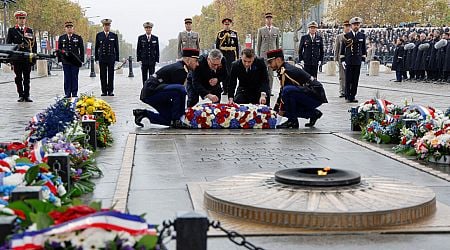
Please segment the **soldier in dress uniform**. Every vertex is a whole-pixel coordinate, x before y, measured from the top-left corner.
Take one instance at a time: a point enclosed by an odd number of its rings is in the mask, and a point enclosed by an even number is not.
[[[340,51],[340,55],[341,63],[345,70],[346,76],[345,93],[347,102],[358,102],[355,98],[357,91],[360,73],[361,65],[365,59],[367,55],[366,46],[366,39],[365,34],[359,31],[362,20],[360,17],[355,17],[350,20],[351,27],[351,31],[344,35],[344,40],[341,47]]]
[[[340,49],[342,45],[344,36],[346,33],[350,32],[351,28],[350,24],[348,20],[345,20],[343,24],[343,32],[344,33],[337,35],[335,42],[334,53],[334,61],[339,62],[340,60]],[[338,63],[339,65],[339,80],[340,84],[339,89],[339,97],[341,98],[345,97],[345,71],[342,64]]]
[[[103,25],[103,31],[99,32],[96,36],[95,49],[95,60],[99,62],[100,72],[101,89],[102,93],[101,96],[114,96],[114,68],[115,62],[119,62],[119,51],[118,36],[114,33],[110,31],[112,19],[104,19],[100,21]]]
[[[317,79],[317,74],[319,66],[323,60],[324,56],[324,50],[323,39],[317,32],[318,25],[314,20],[308,24],[309,34],[302,36],[299,45],[299,61],[304,63],[304,70]]]
[[[265,14],[265,26],[258,29],[257,38],[257,56],[265,59],[267,65],[267,54],[266,56],[267,51],[274,50],[280,48],[280,38],[281,36],[279,28],[273,26],[273,14],[269,12]],[[269,66],[268,69],[269,82],[270,92],[266,93],[270,96],[273,84],[273,71]]]
[[[257,104],[265,104],[269,106],[270,96],[269,80],[267,67],[263,58],[256,57],[253,49],[247,48],[242,50],[240,59],[232,63],[229,81],[228,99],[229,103],[235,103],[244,104],[248,103]],[[236,91],[237,80],[239,80],[239,85]]]
[[[182,58],[182,53],[184,48],[194,48],[200,50],[200,42],[199,33],[197,32],[192,31],[192,18],[186,18],[184,19],[185,27],[185,31],[181,31],[178,36],[178,58]]]
[[[438,53],[441,60],[438,61],[442,64],[440,71],[441,73],[441,81],[444,82],[450,83],[450,31],[447,30],[444,34],[442,39],[441,40],[444,40],[448,42],[446,43],[443,41],[442,42],[447,45],[440,48]]]
[[[223,18],[222,22],[224,29],[218,32],[216,39],[216,49],[220,50],[225,58],[227,63],[226,65],[228,73],[231,69],[231,63],[238,59],[239,51],[239,47],[238,36],[237,32],[231,29],[232,19],[228,18]],[[223,90],[223,95],[227,95],[228,86],[226,81],[224,81]]]
[[[160,69],[144,83],[144,87],[142,89],[140,99],[145,103],[151,106],[159,112],[154,112],[149,110],[139,109],[133,110],[136,125],[143,127],[142,120],[144,118],[148,118],[151,123],[169,126],[176,128],[189,128],[188,126],[183,124],[180,119],[185,113],[185,105],[186,91],[184,86],[189,72],[195,70],[198,65],[199,50],[191,48],[185,48],[183,51],[182,60],[166,66]]]
[[[279,114],[288,118],[288,120],[282,124],[278,125],[277,128],[299,128],[298,117],[309,119],[309,122],[304,125],[307,127],[313,127],[317,121],[322,115],[321,111],[317,109],[321,104],[328,102],[322,84],[315,78],[302,69],[294,66],[284,61],[284,55],[282,49],[278,49],[267,52],[267,58],[269,65],[272,69],[277,71],[278,77],[280,81],[280,95],[274,108]]]
[[[14,15],[16,19],[16,25],[8,30],[6,42],[8,44],[19,44],[19,51],[29,52],[36,53],[37,49],[36,41],[32,29],[26,26],[26,22],[27,14],[25,11],[16,11]],[[32,63],[27,61],[22,62],[15,62],[12,64],[16,76],[15,81],[16,86],[19,97],[18,102],[33,102],[30,98],[30,76]]]
[[[60,36],[58,40],[58,48],[60,52],[58,55],[58,61],[62,62],[63,66],[64,76],[64,88],[65,98],[77,97],[78,89],[78,79],[80,63],[84,62],[84,45],[82,37],[74,33],[74,27],[73,22],[69,21],[65,23],[65,30],[66,34]]]
[[[143,25],[146,33],[138,37],[137,50],[136,48],[137,57],[137,61],[141,62],[142,80],[144,84],[148,77],[149,76],[155,74],[155,67],[156,63],[159,63],[159,59],[160,55],[159,50],[159,44],[158,37],[152,34],[153,23],[149,22],[145,22]]]

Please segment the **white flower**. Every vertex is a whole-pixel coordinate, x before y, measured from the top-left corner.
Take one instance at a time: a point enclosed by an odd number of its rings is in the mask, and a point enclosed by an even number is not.
[[[123,246],[128,246],[133,247],[136,243],[136,239],[131,235],[127,232],[121,231],[122,232],[118,232],[118,234],[117,234],[120,239],[124,240]]]
[[[116,233],[97,228],[88,228],[82,232],[79,236],[81,236],[85,238],[85,239],[82,244],[82,248],[85,249],[95,249],[104,248],[106,244],[107,243],[114,240],[116,236]]]
[[[24,182],[24,178],[25,174],[19,173],[17,173],[3,178],[3,185],[7,185],[16,186],[22,184]]]
[[[62,196],[66,194],[67,192],[64,186],[63,185],[59,185],[57,189],[57,191],[60,197],[61,196]]]

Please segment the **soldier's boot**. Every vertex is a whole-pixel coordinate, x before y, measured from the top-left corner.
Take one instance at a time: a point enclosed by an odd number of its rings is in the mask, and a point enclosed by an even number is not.
[[[281,124],[276,126],[277,129],[287,129],[291,128],[298,129],[299,127],[298,119],[296,118],[294,119],[289,119],[285,122]]]
[[[171,128],[182,129],[188,129],[192,128],[188,125],[184,123],[181,120],[177,119],[179,120],[174,120],[172,121],[170,126]]]
[[[135,124],[140,127],[144,127],[144,125],[142,123],[142,119],[146,117],[147,117],[146,112],[146,110],[140,109],[135,109],[133,110],[133,114],[135,117]]]
[[[323,114],[321,111],[317,110],[316,111],[316,115],[314,117],[310,118],[309,124],[308,122],[307,124],[306,122],[305,127],[314,127],[314,126],[317,121],[317,120],[321,118]]]

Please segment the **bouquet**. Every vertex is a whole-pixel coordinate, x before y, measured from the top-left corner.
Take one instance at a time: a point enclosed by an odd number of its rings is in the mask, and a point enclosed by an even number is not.
[[[428,159],[432,158],[438,160],[444,157],[450,157],[450,126],[445,127],[436,131],[429,131],[421,138],[416,142],[415,147],[416,152],[418,155],[419,159]]]

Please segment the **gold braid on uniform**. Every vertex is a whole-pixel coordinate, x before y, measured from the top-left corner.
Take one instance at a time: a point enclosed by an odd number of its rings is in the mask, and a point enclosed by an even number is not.
[[[343,36],[344,42],[347,48],[353,45],[353,39],[351,38],[347,38],[345,35]]]
[[[229,32],[225,32],[223,36],[220,36],[220,32],[222,31],[218,32],[218,39],[221,40],[220,45],[221,48],[223,44],[225,40],[226,38],[228,43],[229,42],[230,34]]]

